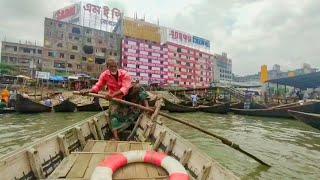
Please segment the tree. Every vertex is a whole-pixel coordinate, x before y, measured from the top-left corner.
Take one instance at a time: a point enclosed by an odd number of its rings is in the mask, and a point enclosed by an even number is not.
[[[16,68],[12,65],[4,63],[0,63],[0,74],[4,74],[11,75],[14,73],[15,69]]]

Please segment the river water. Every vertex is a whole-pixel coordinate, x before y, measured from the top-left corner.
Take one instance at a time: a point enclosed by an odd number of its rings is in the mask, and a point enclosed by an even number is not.
[[[223,144],[218,140],[205,135],[198,131],[177,123],[171,121],[165,120],[165,124],[185,138],[189,140],[216,160],[221,164],[232,171],[243,179],[320,179],[320,131],[312,128],[298,121],[286,119],[268,118],[241,116],[231,114],[227,115],[222,115],[202,113],[189,113],[185,114],[171,114],[173,115],[185,119],[198,125],[216,134],[224,137],[239,145],[243,149],[251,153],[270,164],[272,167],[267,169],[248,157],[235,150]],[[56,131],[92,115],[96,113],[87,112],[83,113],[46,113],[29,115],[15,114],[0,115],[0,156],[46,135]]]

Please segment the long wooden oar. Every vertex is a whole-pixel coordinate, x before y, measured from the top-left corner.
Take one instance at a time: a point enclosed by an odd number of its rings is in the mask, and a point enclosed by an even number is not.
[[[206,134],[221,140],[222,143],[227,145],[241,152],[254,159],[258,162],[268,167],[272,167],[266,163],[255,156],[251,154],[240,148],[240,146],[227,139],[220,136],[212,133],[196,125],[177,118],[172,116],[168,114],[163,112],[159,112],[159,114],[163,116],[178,122],[193,128],[198,130]],[[111,100],[122,104],[124,104],[136,107],[146,111],[153,112],[154,112],[154,109],[145,107],[141,105],[126,101],[121,99],[114,98]],[[106,99],[105,95],[92,93],[89,93],[85,95],[87,95],[101,98]],[[79,92],[74,92],[74,94],[82,94]]]

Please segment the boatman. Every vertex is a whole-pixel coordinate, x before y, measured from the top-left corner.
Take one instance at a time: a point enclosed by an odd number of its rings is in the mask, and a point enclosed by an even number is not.
[[[191,96],[192,103],[193,107],[196,107],[197,105],[198,98],[196,93],[194,92]]]
[[[122,69],[118,69],[118,65],[115,59],[108,59],[107,64],[107,69],[100,76],[98,81],[92,88],[89,92],[95,93],[99,93],[106,85],[108,89],[108,93],[105,97],[109,100],[113,98],[123,99],[135,103],[143,104],[148,107],[148,101],[147,103],[148,96],[144,89],[137,84],[132,82],[132,77],[128,73],[128,72]],[[133,107],[125,105],[113,101],[109,101],[109,116],[111,122],[111,126],[113,134],[115,140],[120,140],[117,132],[122,131],[129,127],[137,119],[140,114],[140,109]],[[88,91],[82,89],[81,93],[85,95]]]

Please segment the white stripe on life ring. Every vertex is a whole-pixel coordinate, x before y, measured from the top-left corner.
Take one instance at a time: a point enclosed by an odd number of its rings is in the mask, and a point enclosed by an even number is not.
[[[95,169],[91,177],[91,180],[112,180],[112,174],[122,167],[130,163],[137,162],[142,162],[154,164],[154,165],[163,167],[169,174],[170,180],[189,180],[189,176],[184,167],[175,159],[163,153],[152,151],[138,150],[136,151],[131,151],[120,153],[114,154],[104,159]]]

